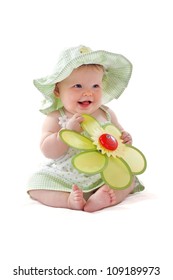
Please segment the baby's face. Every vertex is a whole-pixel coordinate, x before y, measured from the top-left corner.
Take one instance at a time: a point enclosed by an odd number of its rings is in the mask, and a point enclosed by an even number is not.
[[[102,90],[103,68],[93,65],[84,65],[74,70],[66,79],[57,84],[58,91],[55,91],[55,94],[60,97],[63,104],[66,110],[73,114],[77,113],[84,114],[82,113],[91,114],[97,110],[101,106],[102,98]]]

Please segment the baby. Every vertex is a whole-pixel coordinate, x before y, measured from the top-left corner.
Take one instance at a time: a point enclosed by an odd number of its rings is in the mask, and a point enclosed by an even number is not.
[[[93,212],[120,203],[131,193],[145,189],[135,176],[132,183],[128,188],[121,190],[116,190],[111,188],[103,182],[100,174],[88,175],[78,172],[73,166],[70,159],[79,152],[77,149],[70,147],[60,139],[59,132],[64,128],[84,134],[80,124],[83,120],[82,114],[88,114],[94,117],[102,125],[109,123],[113,123],[122,133],[121,138],[123,143],[130,144],[132,143],[131,135],[125,131],[118,121],[114,112],[104,104],[115,98],[118,98],[127,85],[131,75],[132,65],[126,58],[121,55],[103,51],[93,51],[89,48],[81,46],[65,50],[60,57],[53,74],[41,79],[34,80],[35,86],[43,93],[45,100],[41,112],[47,115],[43,125],[40,148],[43,153],[50,161],[42,166],[30,179],[28,183],[28,192],[30,197],[48,206]]]

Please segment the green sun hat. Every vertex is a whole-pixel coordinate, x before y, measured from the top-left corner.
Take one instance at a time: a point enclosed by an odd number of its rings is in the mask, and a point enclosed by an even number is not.
[[[81,45],[76,47],[68,49],[62,52],[52,74],[42,78],[33,80],[34,84],[38,90],[42,93],[45,99],[43,100],[41,109],[40,110],[42,113],[47,114],[53,111],[60,109],[63,105],[60,99],[54,95],[54,89],[56,83],[61,81],[68,77],[72,72],[75,69],[82,65],[89,64],[98,64],[104,66],[103,87],[103,91],[102,104],[106,104],[115,98],[116,99],[119,97],[127,86],[131,75],[132,69],[132,65],[130,61],[126,58],[120,54],[113,53],[109,52],[103,50],[93,51],[88,47]]]

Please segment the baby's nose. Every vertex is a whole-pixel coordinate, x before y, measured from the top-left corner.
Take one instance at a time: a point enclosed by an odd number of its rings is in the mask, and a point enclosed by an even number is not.
[[[92,91],[88,90],[86,90],[83,94],[83,96],[92,96]]]

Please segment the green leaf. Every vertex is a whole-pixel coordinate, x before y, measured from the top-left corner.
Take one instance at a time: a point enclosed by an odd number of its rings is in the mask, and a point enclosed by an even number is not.
[[[94,135],[96,130],[104,131],[100,124],[99,123],[95,118],[91,116],[86,114],[82,114],[83,118],[84,116],[84,120],[81,124],[81,128],[82,126],[83,130],[87,131],[87,133],[91,136],[93,136]]]
[[[111,124],[108,124],[104,126],[105,131],[115,137],[117,140],[120,139],[121,135],[121,132],[118,128]],[[122,143],[122,140],[121,141]]]
[[[125,145],[124,150],[122,156],[122,157],[126,162],[129,166],[132,172],[132,173],[136,174],[140,174],[144,172],[146,168],[147,164],[146,159],[142,152],[138,149],[130,145]]]
[[[108,184],[111,188],[116,189],[124,189],[130,186],[132,182],[133,176],[129,167],[122,159],[110,157],[108,160],[108,163],[106,167],[103,171],[101,175],[106,184]]]
[[[64,129],[59,132],[59,135],[61,139],[62,140],[71,147],[73,147],[77,149],[86,150],[96,150],[96,147],[90,139],[82,135],[77,132],[70,130]]]
[[[72,162],[72,163],[77,170],[84,173],[89,174],[96,174],[101,172],[106,166],[108,161],[106,156],[99,153],[100,152],[95,151],[92,151],[88,152],[83,152],[73,157]]]

